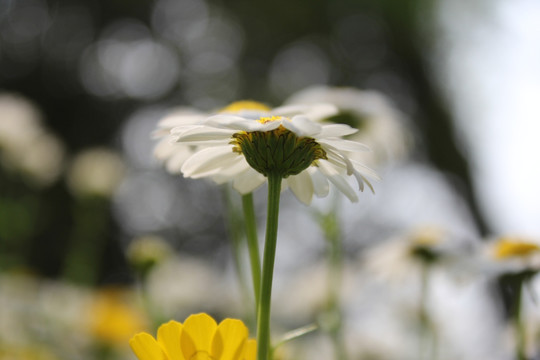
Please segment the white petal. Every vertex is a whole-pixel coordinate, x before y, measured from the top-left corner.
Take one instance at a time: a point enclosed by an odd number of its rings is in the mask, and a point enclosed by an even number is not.
[[[256,120],[262,117],[267,117],[272,115],[267,111],[257,110],[243,110],[236,112],[237,113],[235,114],[241,117],[253,120]]]
[[[331,182],[348,198],[353,202],[357,202],[358,198],[354,190],[345,179],[343,175],[339,173],[339,172],[332,164],[327,161],[323,160],[319,160],[318,163],[319,168],[322,174],[324,174],[328,179]]]
[[[222,115],[216,115],[209,118],[205,122],[206,125],[218,128],[235,130],[252,131],[259,131],[265,125],[255,120],[238,116],[232,115],[220,114]]]
[[[243,173],[235,177],[233,183],[233,188],[243,195],[248,194],[252,192],[260,186],[265,183],[266,179],[263,175],[259,173],[250,167]]]
[[[354,167],[351,161],[347,156],[336,149],[327,144],[323,144],[323,148],[326,152],[329,161],[335,165],[341,168],[345,168],[348,175],[353,175]]]
[[[352,159],[351,160],[352,164],[353,163],[354,168],[360,172],[364,175],[368,176],[376,180],[381,180],[380,176],[376,173],[376,171],[360,162],[356,160]]]
[[[282,121],[289,121],[284,119],[282,120],[268,121],[263,123],[256,120],[243,118],[238,116],[226,115],[217,115],[207,119],[206,124],[221,128],[225,128],[235,130],[240,130],[249,132],[258,131],[270,131],[275,129],[279,127],[282,123]]]
[[[292,117],[292,116],[304,113],[311,105],[303,104],[294,104],[290,105],[286,105],[275,108],[271,110],[271,113],[276,116],[281,116]]]
[[[314,192],[316,196],[321,197],[325,197],[328,195],[329,191],[329,186],[327,178],[322,174],[320,172],[317,168],[318,167],[310,167],[306,170],[310,173],[314,189]]]
[[[188,159],[185,162],[181,170],[185,177],[200,177],[213,171],[218,170],[224,166],[224,164],[234,161],[236,157],[241,155],[237,154],[232,151],[232,146],[228,145],[229,146],[222,146],[206,148],[199,151],[194,154]]]
[[[158,122],[158,127],[165,129],[171,129],[174,127],[184,125],[195,124],[201,121],[209,115],[187,109],[184,110],[179,110],[171,113]]]
[[[315,121],[320,121],[331,116],[338,114],[339,110],[335,105],[327,103],[318,103],[311,105],[310,109],[305,113],[306,116]]]
[[[282,124],[284,127],[299,136],[308,136],[312,137],[320,132],[322,127],[318,124],[306,117],[301,115],[298,115],[293,117],[291,121],[283,121]]]
[[[167,137],[162,139],[155,147],[153,153],[156,158],[160,160],[164,160],[168,158],[173,154],[175,149],[178,144],[173,141],[172,137]]]
[[[226,167],[220,169],[218,173],[211,178],[218,184],[222,184],[233,179],[237,176],[246,171],[250,167],[249,165],[243,156],[237,156],[235,161],[231,163]]]
[[[358,182],[360,191],[363,191],[364,189],[364,184],[365,184],[369,187],[373,194],[374,193],[375,193],[374,189],[372,185],[369,181],[369,180],[356,170],[355,170],[353,174]]]
[[[169,159],[166,164],[166,168],[168,172],[175,174],[179,174],[184,163],[193,153],[188,147],[182,147],[179,151],[175,152]]]
[[[285,116],[290,117],[301,114],[306,116],[312,120],[316,120],[317,121],[336,114],[338,110],[335,105],[324,103],[319,103],[317,104],[295,104],[287,105],[272,109],[271,113],[278,116]]]
[[[196,129],[201,128],[205,129],[206,128],[204,125],[198,124],[192,124],[188,125],[182,125],[176,126],[170,129],[170,134],[177,136],[180,134],[181,134],[187,130],[198,128]]]
[[[282,125],[284,122],[288,122],[290,120],[283,119],[281,120],[270,121],[263,123],[256,122],[260,124],[260,125],[255,131],[270,131],[275,129]]]
[[[341,139],[333,139],[321,138],[316,141],[322,144],[327,144],[341,151],[362,152],[366,151],[370,151],[369,147],[359,142]]]
[[[330,124],[328,125],[323,125],[321,132],[319,135],[319,138],[338,137],[340,137],[350,135],[355,133],[359,131],[356,129],[348,125],[344,124]]]
[[[303,171],[298,174],[290,176],[285,179],[288,185],[298,200],[307,205],[311,203],[314,191],[313,183],[311,177],[307,171]]]
[[[203,126],[194,126],[179,133],[177,137],[177,141],[182,142],[198,141],[221,140],[230,139],[235,132],[236,131],[225,129],[219,129],[211,127]]]

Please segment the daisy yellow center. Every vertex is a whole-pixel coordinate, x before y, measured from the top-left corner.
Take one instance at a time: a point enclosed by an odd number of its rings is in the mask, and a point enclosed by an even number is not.
[[[220,110],[220,112],[225,113],[236,113],[247,110],[270,111],[270,108],[264,104],[254,101],[246,100],[241,101],[237,101],[232,103]]]
[[[270,173],[277,174],[284,178],[289,176],[298,174],[313,164],[319,159],[327,159],[326,153],[322,147],[313,138],[298,136],[282,126],[277,127],[279,128],[269,131],[241,132],[234,134],[231,142],[234,152],[244,155],[249,165],[257,171],[267,177]],[[267,118],[261,118],[257,121],[264,123],[281,119],[280,117],[271,117]]]
[[[540,246],[534,243],[522,241],[512,241],[503,239],[498,242],[495,247],[495,257],[499,259],[503,259],[511,257],[524,257],[532,254],[532,253],[540,251]]]

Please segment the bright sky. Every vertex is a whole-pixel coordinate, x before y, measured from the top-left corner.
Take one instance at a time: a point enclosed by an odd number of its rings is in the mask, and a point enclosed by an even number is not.
[[[442,38],[436,51],[435,71],[439,74],[442,86],[448,91],[449,101],[456,115],[458,136],[474,167],[475,184],[481,205],[492,228],[500,234],[511,234],[535,237],[540,240],[540,146],[540,1],[534,0],[473,0],[460,0],[450,1],[440,0],[438,15]]]

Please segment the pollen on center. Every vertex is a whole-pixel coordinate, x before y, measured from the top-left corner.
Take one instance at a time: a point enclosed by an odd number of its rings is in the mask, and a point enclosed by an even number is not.
[[[279,116],[271,116],[269,117],[260,117],[257,121],[263,124],[274,121],[279,121],[283,119],[285,117]]]

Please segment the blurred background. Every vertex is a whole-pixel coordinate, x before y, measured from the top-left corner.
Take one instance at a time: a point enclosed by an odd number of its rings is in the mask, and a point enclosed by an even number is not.
[[[371,164],[383,177],[375,186],[375,196],[366,191],[358,204],[338,204],[347,255],[352,260],[372,245],[423,227],[441,229],[458,243],[475,244],[508,234],[540,243],[540,170],[538,164],[540,119],[540,3],[534,0],[376,0],[294,0],[258,1],[236,0],[106,0],[0,0],[0,276],[0,335],[5,359],[18,358],[88,358],[58,339],[43,339],[43,329],[6,315],[30,308],[49,319],[41,324],[65,324],[48,316],[71,310],[75,315],[89,304],[89,289],[108,289],[98,298],[119,299],[118,287],[133,287],[139,274],[132,254],[140,240],[159,254],[172,252],[182,260],[155,277],[182,282],[183,286],[158,283],[151,289],[165,315],[207,311],[225,316],[241,314],[235,292],[242,293],[235,274],[228,237],[232,234],[230,199],[213,183],[170,175],[152,155],[156,142],[151,135],[160,119],[181,106],[212,112],[236,100],[249,99],[276,106],[295,98],[301,90],[315,86],[350,87],[369,92],[365,100],[367,116],[391,118],[390,128],[378,129],[370,146],[385,154]],[[285,196],[276,274],[298,273],[315,264],[323,255],[326,242],[312,215],[313,209],[328,209],[329,201],[317,200],[308,208],[289,195]],[[505,351],[488,350],[500,338],[493,336],[462,358],[507,358]],[[55,351],[20,347],[28,326],[38,343],[56,343]],[[203,284],[232,297],[221,304],[199,302],[215,296]],[[255,192],[257,212],[264,226],[265,191]],[[179,313],[178,302],[167,303],[167,291],[186,302]],[[496,291],[487,290],[482,296],[466,295],[475,298],[496,298]],[[504,313],[496,301],[489,316]],[[54,303],[66,299],[66,310]],[[189,273],[180,280],[171,274]],[[198,292],[197,300],[188,297]]]

